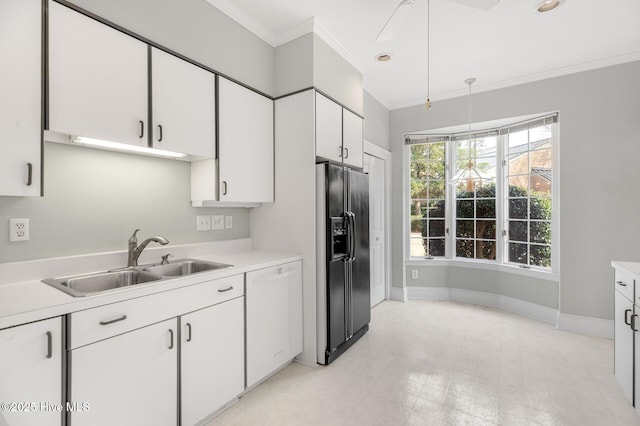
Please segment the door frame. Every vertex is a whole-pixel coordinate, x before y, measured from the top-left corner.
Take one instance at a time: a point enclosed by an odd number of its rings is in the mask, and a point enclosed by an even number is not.
[[[365,139],[364,142],[364,153],[379,158],[385,162],[385,186],[384,190],[385,194],[384,206],[385,218],[385,241],[384,245],[385,253],[385,269],[384,286],[385,300],[390,300],[391,296],[390,294],[391,272],[391,255],[390,251],[391,233],[391,199],[390,195],[391,185],[391,165],[392,153],[381,147],[372,143]]]

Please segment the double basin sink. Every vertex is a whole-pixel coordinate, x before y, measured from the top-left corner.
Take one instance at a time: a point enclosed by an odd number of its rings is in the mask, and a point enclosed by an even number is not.
[[[44,279],[43,282],[76,297],[86,296],[110,290],[153,282],[175,277],[189,275],[197,273],[231,267],[232,265],[193,259],[178,259],[165,264],[153,264],[136,266],[93,273],[62,277]]]

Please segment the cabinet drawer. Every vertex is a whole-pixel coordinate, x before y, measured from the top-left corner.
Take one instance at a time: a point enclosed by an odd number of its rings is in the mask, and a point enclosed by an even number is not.
[[[615,289],[631,301],[635,300],[634,299],[634,277],[617,269],[615,271],[615,281],[614,283]]]
[[[114,336],[192,311],[229,300],[244,294],[244,280],[242,274],[229,277],[213,280],[199,284],[90,309],[70,314],[68,349],[72,349]]]

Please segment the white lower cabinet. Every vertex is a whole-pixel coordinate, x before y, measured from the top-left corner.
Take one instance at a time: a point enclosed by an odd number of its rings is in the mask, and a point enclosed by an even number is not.
[[[62,425],[62,413],[53,407],[63,403],[62,396],[62,322],[60,317],[0,330],[0,402],[11,404],[0,412],[0,425],[20,426],[25,425]]]
[[[247,346],[246,350],[247,364],[247,387],[251,387],[291,360],[303,350],[302,307],[302,261],[297,261],[273,267],[246,273],[246,320]]]
[[[178,360],[178,330],[177,319],[173,318],[104,340],[81,347],[70,351],[70,399],[68,403],[76,409],[68,412],[73,426],[89,425],[93,426],[102,425],[176,425],[178,418],[177,414]]]
[[[181,316],[181,414],[183,426],[193,425],[202,420],[221,407],[232,400],[244,391],[244,298],[241,297]]]
[[[630,325],[634,307],[632,301],[628,300],[620,291],[615,291],[615,320],[614,324],[615,332],[615,351],[614,355],[615,361],[615,376],[623,390],[626,397],[633,403],[634,371],[634,361],[633,357],[634,353],[634,333]]]

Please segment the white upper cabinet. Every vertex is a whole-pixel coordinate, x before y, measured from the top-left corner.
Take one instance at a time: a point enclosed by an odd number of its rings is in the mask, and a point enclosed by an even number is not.
[[[273,100],[219,76],[219,142],[219,200],[230,202],[253,202],[258,203],[274,201],[274,147]]]
[[[0,0],[0,55],[2,59],[0,85],[0,195],[13,196],[40,196],[41,150],[41,28],[41,2],[37,0]]]
[[[331,160],[338,162],[342,161],[343,154],[342,143],[342,107],[338,104],[316,92],[316,155]]]
[[[363,121],[360,117],[345,109],[343,109],[343,163],[356,167],[361,168],[363,167]]]
[[[152,48],[152,107],[153,123],[152,144],[154,148],[184,153],[200,157],[215,157],[215,75],[212,73],[156,48]]]
[[[147,113],[148,95],[147,45],[121,32],[54,2],[49,2],[49,129],[72,135],[76,135],[147,147],[148,141]]]

